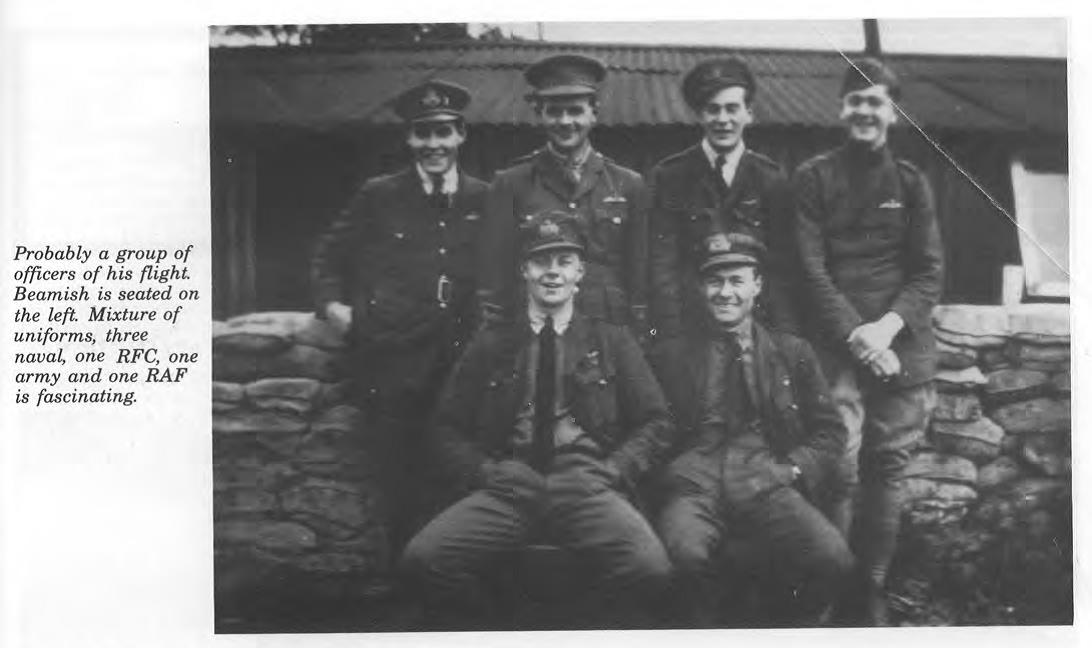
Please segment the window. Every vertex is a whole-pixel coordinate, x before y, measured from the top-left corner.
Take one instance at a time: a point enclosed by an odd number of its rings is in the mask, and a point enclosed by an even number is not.
[[[1021,257],[1023,261],[1026,295],[1030,297],[1069,298],[1069,238],[1068,173],[1064,148],[1060,155],[1056,152],[1050,155],[1023,155],[1012,162],[1012,176],[1016,218],[1021,230],[1019,234]]]

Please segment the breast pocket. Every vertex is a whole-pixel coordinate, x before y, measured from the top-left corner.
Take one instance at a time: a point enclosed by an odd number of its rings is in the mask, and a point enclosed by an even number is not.
[[[614,426],[616,421],[617,403],[616,393],[617,387],[614,371],[599,364],[588,366],[578,366],[572,375],[572,380],[574,415],[578,424],[583,430],[599,440],[611,442],[615,435]]]
[[[628,204],[604,202],[594,210],[594,219],[593,230],[604,251],[609,254],[617,254],[621,252],[625,233],[629,221]]]

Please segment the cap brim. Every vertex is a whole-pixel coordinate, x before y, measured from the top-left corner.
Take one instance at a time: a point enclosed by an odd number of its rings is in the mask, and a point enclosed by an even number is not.
[[[711,257],[701,265],[700,272],[704,272],[710,269],[722,266],[732,266],[747,265],[756,266],[760,264],[758,258],[752,255],[736,253],[725,253]]]
[[[443,122],[456,121],[462,117],[461,113],[450,111],[436,111],[416,115],[408,119],[409,123],[432,122]]]
[[[584,253],[585,249],[581,246],[565,242],[559,241],[555,242],[546,243],[529,248],[524,253],[524,258],[543,252],[547,251],[566,250],[580,253]]]
[[[597,94],[598,90],[593,87],[585,85],[561,85],[532,91],[528,96],[535,97],[566,97],[587,96]]]

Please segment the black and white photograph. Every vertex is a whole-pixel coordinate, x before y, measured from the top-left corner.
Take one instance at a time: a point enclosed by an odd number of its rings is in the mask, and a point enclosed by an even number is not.
[[[212,559],[216,634],[1073,625],[1074,618],[1071,375],[1068,31],[1066,18],[847,18],[827,20],[211,25],[208,40],[212,274]]]

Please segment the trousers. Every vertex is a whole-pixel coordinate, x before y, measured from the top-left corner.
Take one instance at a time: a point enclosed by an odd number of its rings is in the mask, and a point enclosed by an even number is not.
[[[558,456],[554,468],[542,477],[540,488],[512,490],[501,485],[487,485],[451,505],[422,529],[408,544],[402,557],[401,570],[413,588],[418,590],[432,618],[446,629],[473,629],[496,612],[488,584],[491,571],[497,570],[512,553],[533,542],[549,542],[568,549],[577,557],[589,584],[581,591],[572,593],[581,617],[573,619],[573,628],[633,627],[640,615],[634,611],[655,601],[670,581],[670,561],[647,520],[621,493],[586,470],[596,459],[575,454]]]
[[[874,583],[882,584],[896,549],[901,521],[901,501],[897,482],[904,476],[912,448],[923,439],[928,419],[936,403],[935,387],[929,383],[902,389],[893,389],[861,376],[858,367],[848,366],[837,370],[831,378],[832,398],[847,428],[846,450],[840,465],[840,485],[832,505],[832,517],[851,543],[865,573]],[[854,515],[855,502],[859,500],[858,512]]]

